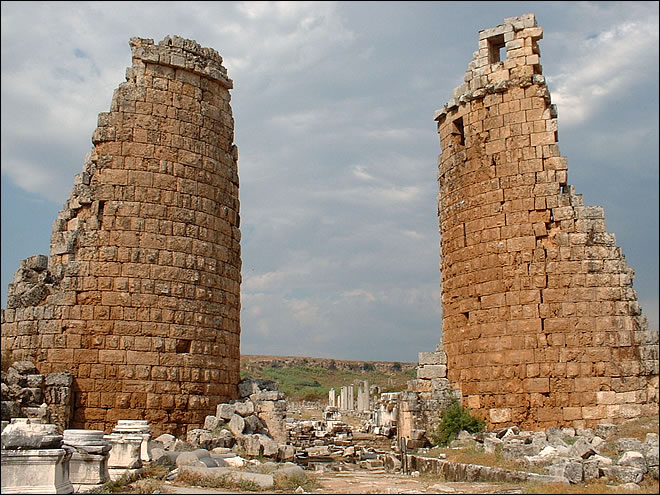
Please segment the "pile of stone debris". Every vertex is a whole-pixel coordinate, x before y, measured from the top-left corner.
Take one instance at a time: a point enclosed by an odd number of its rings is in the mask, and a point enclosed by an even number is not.
[[[504,459],[518,461],[528,468],[542,469],[550,477],[571,483],[576,483],[603,478],[619,483],[639,483],[646,475],[658,480],[659,439],[657,433],[646,433],[644,441],[634,438],[619,438],[619,426],[612,424],[600,424],[595,429],[555,428],[536,432],[522,431],[517,427],[502,428],[486,433],[471,434],[464,431],[459,434],[457,439],[451,442],[450,448],[471,448],[490,453],[499,451]],[[452,469],[447,463],[446,466],[436,466],[431,469],[443,471]],[[428,449],[420,449],[420,454],[428,453]],[[484,470],[483,476],[488,476]]]

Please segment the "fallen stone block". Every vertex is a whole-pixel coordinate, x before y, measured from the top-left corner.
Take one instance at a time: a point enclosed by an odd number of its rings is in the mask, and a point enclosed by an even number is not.
[[[613,465],[600,468],[601,475],[623,483],[638,483],[644,478],[644,471],[638,468],[633,467]]]
[[[261,446],[263,457],[276,457],[278,453],[278,444],[274,440],[267,436],[262,434],[257,434]]]
[[[235,403],[235,412],[243,417],[247,417],[255,412],[254,403],[250,400],[239,402]]]
[[[180,468],[183,466],[192,466],[205,468],[212,467],[217,467],[217,463],[213,459],[209,457],[200,458],[193,452],[183,452],[178,455],[176,461],[176,465]]]
[[[580,483],[583,479],[583,467],[582,462],[574,461],[563,461],[549,466],[548,471],[550,475],[562,477],[566,479],[573,484]]]
[[[631,451],[626,451],[616,463],[617,465],[637,468],[641,470],[645,473],[647,472],[647,467],[646,460],[644,456],[641,452]]]
[[[173,447],[177,439],[172,435],[170,434],[163,434],[161,435],[154,440],[159,443],[162,444],[164,450],[172,450]]]
[[[634,451],[641,452],[643,449],[643,445],[641,441],[635,438],[621,438],[616,440],[615,445],[618,452],[620,453],[628,451]]]
[[[241,416],[237,414],[233,414],[228,424],[228,428],[235,437],[242,435],[245,429],[245,420]]]
[[[206,416],[203,429],[211,431],[215,430],[215,429],[224,424],[224,421],[216,416],[211,415],[207,416]]]
[[[219,404],[216,408],[216,417],[217,417],[225,421],[229,421],[235,413],[235,404]]]
[[[606,423],[602,423],[596,426],[595,433],[596,435],[606,440],[608,438],[618,432],[618,427],[616,424]]]
[[[292,445],[278,445],[278,450],[277,459],[281,461],[293,461],[295,457],[295,447]]]

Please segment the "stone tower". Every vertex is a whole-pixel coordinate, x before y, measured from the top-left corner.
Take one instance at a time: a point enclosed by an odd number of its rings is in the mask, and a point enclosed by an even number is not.
[[[450,101],[435,114],[442,150],[438,162],[439,203],[438,210],[441,241],[443,340],[449,381],[462,395],[465,404],[493,426],[515,424],[536,429],[559,425],[587,426],[658,414],[658,333],[649,331],[632,285],[634,271],[628,266],[613,234],[606,232],[603,208],[584,205],[582,198],[567,181],[567,159],[559,155],[557,116],[540,66],[538,44],[543,34],[532,13],[520,17],[505,19],[504,24],[479,32],[479,47],[467,69],[463,85],[456,88]]]
[[[12,359],[32,359],[41,373],[69,371],[74,375],[75,406],[72,427],[109,430],[121,419],[147,419],[156,433],[167,431],[178,434],[202,424],[206,415],[213,413],[216,404],[235,397],[239,380],[241,264],[237,159],[229,91],[233,86],[217,52],[190,40],[169,36],[156,45],[149,39],[131,38],[132,66],[113,96],[110,112],[100,114],[92,139],[94,145],[53,228],[50,256],[35,256],[22,262],[9,289],[7,309],[2,313],[2,351]]]

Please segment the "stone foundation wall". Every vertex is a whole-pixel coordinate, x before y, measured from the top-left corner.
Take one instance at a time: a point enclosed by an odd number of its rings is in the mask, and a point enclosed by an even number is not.
[[[612,422],[658,414],[658,333],[650,331],[632,286],[634,271],[628,266],[613,234],[606,231],[603,208],[586,205],[567,180],[568,162],[559,152],[557,115],[540,64],[538,43],[543,33],[532,13],[479,32],[479,46],[465,74],[465,83],[455,89],[452,99],[435,114],[442,151],[438,161],[443,321],[442,333],[447,360],[447,378],[462,394],[465,404],[493,426],[515,424],[534,429],[558,425],[591,426],[605,420]]]
[[[72,427],[109,431],[118,419],[147,419],[157,434],[165,430],[179,434],[192,427],[200,427],[217,404],[236,397],[239,379],[240,305],[241,270],[237,158],[229,90],[233,87],[217,51],[175,36],[154,44],[153,40],[131,38],[133,63],[126,73],[126,81],[114,92],[110,112],[101,113],[92,140],[94,145],[62,211],[54,222],[50,256],[35,256],[22,262],[9,289],[7,309],[2,311],[2,350],[13,360],[32,360],[42,374],[68,370],[74,375],[75,409]]]

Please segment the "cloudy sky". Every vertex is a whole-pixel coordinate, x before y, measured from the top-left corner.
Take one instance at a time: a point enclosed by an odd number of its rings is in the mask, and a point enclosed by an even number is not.
[[[559,146],[569,161],[569,179],[588,205],[604,205],[607,224],[637,275],[634,285],[652,328],[658,327],[658,3],[502,2],[340,2],[336,3],[198,2],[1,2],[2,306],[6,306],[7,288],[21,259],[39,253],[48,254],[51,228],[89,151],[98,113],[109,109],[112,94],[131,62],[128,38],[138,36],[159,41],[171,33],[219,50],[233,82],[232,100],[239,153],[243,274],[242,295],[242,352],[252,354],[302,355],[343,359],[417,361],[417,352],[433,350],[441,334],[439,237],[436,214],[438,137],[432,117],[460,83],[478,43],[478,30],[499,25],[504,18],[534,12],[545,36],[540,43],[543,70],[559,115]]]

